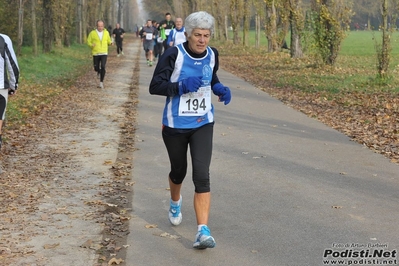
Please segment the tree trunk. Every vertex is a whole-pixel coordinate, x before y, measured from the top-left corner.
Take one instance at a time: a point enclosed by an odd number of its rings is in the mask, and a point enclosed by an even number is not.
[[[42,20],[43,26],[43,40],[42,38],[43,52],[46,53],[51,52],[52,48],[53,38],[53,32],[52,23],[53,19],[51,5],[51,0],[43,0],[43,16]]]
[[[229,38],[228,29],[228,17],[226,14],[225,19],[225,32],[226,40],[230,39]]]
[[[291,0],[289,1],[290,7],[290,15],[291,35],[290,54],[291,58],[299,58],[303,57],[303,53],[301,43],[301,36],[300,31],[301,33],[303,29],[299,29],[300,25],[299,21],[301,12],[300,7],[300,0]]]
[[[323,63],[329,65],[334,65],[339,53],[342,41],[345,37],[345,29],[348,25],[351,15],[350,6],[346,6],[347,2],[337,2],[333,0],[323,0],[319,1],[314,1],[312,8],[314,11],[314,27],[315,35],[314,33],[316,47]]]
[[[18,35],[17,50],[17,54],[20,55],[21,53],[21,49],[23,41],[23,24],[24,6],[24,1],[22,0],[20,0],[19,6],[19,10],[18,15],[19,13],[18,20]]]
[[[338,55],[338,48],[335,47],[334,41],[330,41],[329,43],[329,47],[328,47],[330,52],[328,57],[327,58],[327,62],[325,62],[329,65],[334,65],[336,59]],[[329,21],[327,21],[325,25],[327,29],[328,32],[332,32],[333,31],[332,27],[333,27]]]
[[[379,63],[378,72],[380,77],[386,77],[388,72],[389,64],[390,36],[390,35],[388,31],[388,0],[382,0],[382,24],[383,22],[382,29],[383,33],[382,40],[382,45],[379,57]]]
[[[71,32],[73,27],[72,22],[72,20],[73,22],[75,17],[73,11],[74,7],[73,5],[69,5],[68,12],[66,15],[66,19],[63,34],[63,45],[66,47],[70,47],[71,45]]]
[[[216,15],[214,15],[215,21],[215,29],[214,38],[217,40],[222,40],[222,36],[223,38],[225,41],[226,39],[224,28],[225,23],[224,18],[223,12],[221,11],[221,7],[219,1],[217,0],[212,0],[212,13]]]
[[[268,52],[275,52],[279,50],[279,47],[277,39],[277,15],[274,0],[267,4],[267,17],[266,34],[268,42]]]
[[[38,38],[37,33],[36,14],[36,0],[31,0],[31,16],[32,24],[31,22],[32,36],[32,51],[34,56],[37,56],[38,54]]]
[[[368,20],[366,21],[368,21],[367,26],[367,30],[370,31],[371,29],[371,20],[370,16],[368,16]]]
[[[237,45],[240,44],[240,40],[239,33],[240,24],[242,16],[241,9],[241,1],[243,0],[231,0],[230,3],[230,19],[233,32],[233,43]]]
[[[243,44],[244,46],[248,46],[249,44],[249,34],[250,22],[251,18],[250,11],[251,6],[248,0],[244,0],[244,8],[243,27]]]
[[[56,47],[61,47],[62,45],[62,35],[61,28],[62,24],[61,19],[59,16],[56,16],[54,19],[52,27],[55,44]],[[59,11],[57,12],[57,8],[56,10],[53,10],[53,6],[52,8],[51,6],[52,12],[57,13],[60,12]]]
[[[80,45],[81,44],[83,43],[82,32],[83,34],[82,27],[83,29],[82,18],[82,0],[77,0],[77,16],[76,14],[77,20],[76,33],[77,41]]]
[[[117,22],[119,23],[122,23],[123,19],[123,14],[124,0],[118,0],[118,9]],[[123,25],[121,24],[121,28]]]
[[[260,17],[257,13],[255,16],[255,28],[256,26],[255,35],[255,47],[258,48],[260,47]]]
[[[86,43],[88,33],[87,30],[88,23],[87,12],[88,8],[87,7],[87,0],[81,0],[82,8],[82,39],[82,43]]]

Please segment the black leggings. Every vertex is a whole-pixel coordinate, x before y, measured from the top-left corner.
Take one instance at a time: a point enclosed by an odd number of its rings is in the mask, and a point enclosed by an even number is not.
[[[94,68],[95,71],[100,74],[100,82],[103,82],[105,75],[106,72],[105,68],[107,60],[107,55],[96,55],[98,56],[93,56],[93,60]]]
[[[123,47],[122,40],[118,41],[116,41],[117,50],[117,54],[118,54],[123,51]]]
[[[169,43],[168,45],[167,39],[163,41],[163,48],[165,52],[169,47],[170,49]]]
[[[195,188],[195,192],[200,193],[210,192],[210,178],[209,171],[212,153],[213,129],[213,123],[211,123],[196,129],[186,130],[182,130],[164,127],[162,131],[162,136],[170,159],[171,169],[169,176],[171,180],[175,184],[181,184],[186,176],[187,168],[187,154],[188,146],[190,146],[190,151],[192,163],[192,177]]]

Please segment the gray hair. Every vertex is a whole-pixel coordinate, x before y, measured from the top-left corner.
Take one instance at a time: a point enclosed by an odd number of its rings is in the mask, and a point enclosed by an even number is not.
[[[189,15],[185,20],[184,25],[186,33],[188,37],[191,36],[193,30],[196,29],[201,29],[210,30],[211,35],[213,35],[214,31],[214,17],[208,13],[204,11],[199,11]]]

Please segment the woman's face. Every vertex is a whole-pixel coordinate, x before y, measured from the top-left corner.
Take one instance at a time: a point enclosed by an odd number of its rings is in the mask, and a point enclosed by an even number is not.
[[[206,49],[210,40],[211,34],[210,30],[208,29],[194,29],[191,34],[191,36],[187,37],[188,43],[188,45],[191,51],[197,54],[199,54],[203,53]]]

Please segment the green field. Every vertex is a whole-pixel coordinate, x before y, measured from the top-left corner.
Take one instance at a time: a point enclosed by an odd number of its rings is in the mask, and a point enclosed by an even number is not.
[[[381,32],[375,31],[348,31],[344,40],[342,44],[341,55],[350,55],[354,56],[357,55],[364,56],[375,55],[375,40],[380,43],[381,41]],[[399,31],[393,34],[391,39],[392,43],[392,49],[393,55],[399,55]],[[255,31],[251,30],[249,34],[249,46],[255,47]],[[267,40],[264,32],[261,32],[260,45],[263,46],[267,46]],[[287,33],[286,40],[289,45],[290,37]],[[233,37],[233,34],[230,30],[229,35],[231,41]],[[242,37],[242,34],[239,36]]]
[[[332,67],[318,65],[316,61],[308,51],[302,59],[291,59],[287,50],[280,53],[275,53],[271,54],[267,52],[267,40],[262,32],[262,38],[261,47],[256,49],[254,44],[255,34],[252,30],[250,36],[250,47],[245,48],[233,45],[231,41],[226,44],[214,43],[219,50],[221,56],[236,56],[243,57],[239,62],[251,62],[246,66],[242,65],[243,68],[249,68],[253,71],[261,72],[260,76],[268,82],[274,83],[277,87],[291,86],[304,91],[323,91],[329,93],[337,93],[343,91],[351,91],[355,90],[364,91],[386,91],[399,92],[399,78],[397,78],[399,69],[399,33],[394,33],[391,38],[391,52],[389,72],[386,80],[377,79],[377,65],[376,44],[381,42],[381,32],[361,31],[355,31],[347,32],[347,36],[342,43],[342,47],[335,65]],[[287,42],[289,42],[289,36],[287,36]]]
[[[382,36],[381,32],[372,31],[350,31],[352,32],[347,32],[347,36],[344,40],[342,44],[342,49],[340,55],[360,56],[371,56],[375,55],[375,39],[379,43],[381,43]],[[399,55],[399,33],[395,32],[391,37],[392,55],[395,56]]]

